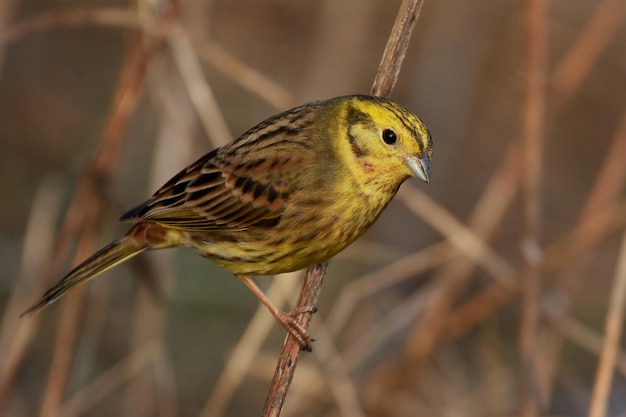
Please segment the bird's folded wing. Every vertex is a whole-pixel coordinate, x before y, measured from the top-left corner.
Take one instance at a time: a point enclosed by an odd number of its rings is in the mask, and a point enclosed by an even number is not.
[[[276,155],[272,157],[248,160],[238,165],[226,164],[213,152],[208,154],[175,176],[156,192],[149,200],[126,213],[120,220],[157,222],[169,227],[195,231],[230,230],[244,229],[250,227],[274,227],[280,220],[286,204],[295,189],[290,181],[284,179],[291,175],[280,175],[291,171],[295,162],[291,157]]]

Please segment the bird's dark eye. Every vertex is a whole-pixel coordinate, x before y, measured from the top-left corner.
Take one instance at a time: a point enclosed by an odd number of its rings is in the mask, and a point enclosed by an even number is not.
[[[397,136],[395,132],[393,130],[389,129],[385,129],[382,133],[382,137],[384,142],[389,145],[395,144],[397,140]]]

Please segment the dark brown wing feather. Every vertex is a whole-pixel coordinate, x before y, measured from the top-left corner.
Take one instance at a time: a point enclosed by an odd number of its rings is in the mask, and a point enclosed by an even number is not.
[[[197,231],[224,230],[239,230],[251,227],[269,228],[279,223],[288,201],[299,188],[299,173],[306,155],[311,155],[312,147],[302,129],[311,121],[292,117],[287,125],[266,122],[252,129],[231,145],[212,151],[176,175],[155,193],[149,200],[126,213],[120,220],[157,222],[174,228]]]

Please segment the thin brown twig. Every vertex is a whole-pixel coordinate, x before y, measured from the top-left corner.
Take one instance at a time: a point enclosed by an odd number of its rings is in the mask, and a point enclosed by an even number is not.
[[[376,96],[389,97],[397,82],[402,63],[405,58],[411,36],[423,4],[423,0],[403,0],[400,7],[401,13],[398,14],[378,68],[377,75],[374,81],[371,91],[372,95]]]
[[[589,417],[604,417],[606,413],[612,380],[620,341],[622,325],[624,321],[624,313],[626,301],[626,232],[623,238],[608,309],[605,321],[605,328],[606,334],[598,367],[589,411]]]
[[[409,40],[417,19],[423,0],[404,0],[401,5],[384,53],[382,61],[371,91],[375,95],[388,97],[396,83],[403,60],[406,54]],[[290,333],[287,337],[277,365],[275,374],[270,386],[263,413],[264,417],[275,417],[280,416],[295,369],[301,346],[299,342]],[[315,306],[328,265],[330,261],[307,268],[304,282],[296,308],[301,310]],[[313,313],[299,314],[298,322],[302,327],[308,328]]]
[[[267,417],[277,417],[281,414],[288,391],[292,381],[300,352],[302,348],[301,344],[290,332],[286,338],[282,351],[277,364],[275,373],[271,383],[262,416]],[[301,310],[310,309],[317,304],[317,301],[325,274],[330,261],[311,266],[307,270],[296,308]],[[300,313],[296,320],[304,329],[308,329],[312,317],[313,311]]]

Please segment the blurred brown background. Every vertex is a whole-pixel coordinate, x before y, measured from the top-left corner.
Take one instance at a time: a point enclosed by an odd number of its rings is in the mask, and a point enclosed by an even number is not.
[[[280,110],[306,101],[369,91],[401,1],[373,0],[212,0],[188,0],[177,4],[137,1],[3,0],[0,5],[0,185],[4,197],[0,206],[0,315],[0,416],[259,416],[284,334],[246,288],[218,267],[183,249],[152,253],[112,271],[30,319],[16,319],[34,298],[72,266],[74,252],[81,259],[125,230],[116,217],[145,199],[169,177],[202,154]],[[593,386],[603,344],[604,324],[616,277],[625,217],[626,119],[626,3],[622,0],[569,0],[548,2],[548,63],[540,207],[538,292],[524,286],[529,269],[521,250],[525,229],[523,179],[527,168],[516,145],[524,135],[527,33],[524,24],[527,2],[426,0],[393,97],[421,116],[431,130],[435,144],[430,186],[410,181],[368,234],[332,262],[311,332],[318,339],[313,352],[302,357],[284,415],[317,416],[426,416],[587,415],[591,401],[602,401]],[[619,350],[606,415],[626,417],[626,355]],[[104,180],[76,197],[76,191],[99,148],[117,138],[121,141],[106,164]],[[124,67],[138,69],[136,104],[125,119],[112,111]],[[259,278],[274,298],[295,301],[300,277]],[[519,333],[532,340],[532,353],[524,353]],[[64,220],[69,208],[76,222]]]

